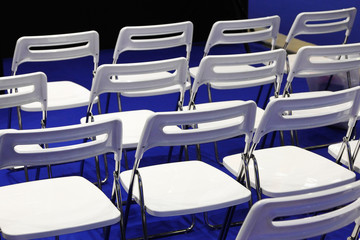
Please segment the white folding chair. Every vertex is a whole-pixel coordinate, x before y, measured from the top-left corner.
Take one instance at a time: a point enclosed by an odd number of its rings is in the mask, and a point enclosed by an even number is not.
[[[13,75],[16,75],[20,65],[27,62],[45,62],[80,58],[92,55],[94,64],[93,73],[95,73],[99,59],[99,37],[97,31],[89,31],[87,32],[40,36],[20,37],[17,42],[14,53],[11,69]],[[73,81],[50,81],[48,84],[48,111],[87,106],[89,98],[90,92],[88,89]],[[21,108],[26,111],[41,111],[40,106],[36,103],[22,105]]]
[[[189,62],[192,44],[193,30],[193,24],[188,21],[184,22],[175,23],[143,26],[129,26],[121,29],[118,36],[113,56],[113,64],[118,63],[119,57],[122,53],[129,51],[163,50],[183,46],[185,46],[186,50],[185,56],[188,65]],[[138,93],[136,92],[128,92],[124,91],[120,95],[131,97],[142,95],[147,95],[146,91]],[[179,89],[168,86],[161,89],[159,89],[159,94],[164,94],[161,92],[175,92]],[[158,78],[163,77],[167,78],[171,76],[167,72],[158,73]],[[127,81],[134,81],[141,80],[145,77],[133,75],[133,78]],[[191,85],[190,78],[191,77],[187,76],[186,88],[189,89]],[[110,98],[109,94],[107,100],[106,112],[108,112]],[[118,103],[121,104],[119,93],[118,95]],[[154,91],[148,95],[154,95]]]
[[[41,127],[46,127],[47,111],[47,78],[45,74],[40,72],[32,73],[14,76],[2,77],[0,79],[0,90],[4,90],[4,94],[0,94],[0,107],[1,109],[21,106],[25,104],[33,103],[34,102],[40,106],[40,111],[42,112]],[[22,129],[22,125],[21,118],[19,118],[19,129]],[[22,89],[28,89],[26,91]]]
[[[195,104],[196,95],[200,86],[204,84],[211,85],[215,84],[220,89],[227,90],[225,89],[244,88],[255,86],[260,86],[266,84],[274,84],[275,93],[275,97],[277,97],[279,92],[283,76],[283,70],[286,56],[286,52],[282,49],[277,50],[247,54],[225,55],[210,55],[203,58],[199,66],[198,72],[193,82],[192,93],[190,97],[189,109],[195,108],[198,109],[210,109],[214,107],[225,107],[232,103],[227,101],[207,103]],[[264,110],[258,106],[255,123],[255,127],[256,129],[263,114]],[[218,154],[217,146],[215,143],[215,149],[216,159],[220,162]],[[204,127],[204,124],[199,124],[199,128]],[[223,124],[220,122],[216,123],[210,123],[212,124]],[[223,71],[223,69],[227,69],[227,71]]]
[[[351,8],[328,11],[308,12],[304,12],[297,15],[290,29],[285,41],[284,48],[286,51],[294,38],[300,35],[304,35],[325,34],[334,33],[344,31],[345,35],[343,42],[343,44],[347,43],[348,38],[351,32],[356,15],[357,9],[353,7]],[[288,73],[291,71],[297,54],[289,54],[287,59],[285,72]],[[309,81],[310,88],[313,84]],[[329,77],[329,82],[330,80],[333,77]],[[334,43],[335,44],[337,43],[336,39]]]
[[[269,16],[269,17],[249,19],[220,21],[216,22],[212,27],[205,45],[203,57],[207,56],[212,48],[218,45],[227,45],[244,44],[262,41],[271,39],[271,50],[273,50],[276,42],[280,24],[280,16]],[[223,85],[219,82],[214,82],[208,85],[208,89],[209,101],[212,102],[211,88],[218,89],[223,89]],[[197,74],[199,67],[190,67],[190,74],[194,79]],[[225,67],[222,72],[232,72],[238,70],[233,68]],[[239,82],[233,85],[233,88],[239,88]],[[230,89],[232,85],[230,82],[226,88]],[[260,91],[257,99],[259,99],[261,91]],[[243,87],[247,87],[245,83]]]
[[[327,190],[300,195],[259,200],[250,210],[235,240],[250,240],[261,239],[278,240],[282,239],[286,240],[305,239],[312,237],[320,236],[342,228],[354,222],[360,215],[360,181],[359,181]]]
[[[125,154],[126,149],[133,149],[137,147],[143,128],[148,117],[152,115],[153,111],[144,109],[129,111],[123,111],[112,113],[93,115],[92,110],[94,102],[100,94],[113,92],[122,94],[123,92],[132,93],[138,93],[133,95],[139,96],[140,93],[145,93],[141,96],[146,96],[178,92],[180,95],[179,106],[183,101],[186,89],[187,65],[187,60],[183,57],[172,59],[159,61],[123,64],[104,64],[99,67],[94,79],[91,91],[87,113],[87,117],[81,119],[82,122],[97,121],[107,119],[117,118],[122,120],[124,126],[123,137],[123,149]],[[128,81],[133,79],[138,79],[135,81]],[[163,71],[167,74],[162,75]]]
[[[293,80],[297,78],[305,78],[321,76],[327,76],[332,74],[345,73],[351,71],[359,71],[360,67],[360,46],[359,42],[354,44],[337,45],[315,46],[304,47],[300,49],[293,64],[291,71],[288,75],[286,84],[284,88],[283,96],[296,97],[297,93],[303,96],[314,96],[331,94],[331,91],[319,91],[295,93],[295,94],[290,93]],[[315,148],[328,145],[327,143],[314,146],[309,146],[306,148]],[[295,138],[296,145],[299,144],[296,133]],[[351,81],[354,76],[349,76]],[[315,112],[311,109],[307,111]],[[293,92],[296,92],[295,88]]]
[[[48,237],[71,233],[109,226],[119,222],[121,218],[121,213],[101,190],[84,178],[79,176],[69,176],[9,185],[0,187],[0,208],[1,214],[0,225],[2,234],[5,239],[28,239]],[[10,130],[0,135],[1,148],[7,151],[0,151],[0,168],[2,169],[16,165],[40,166],[45,165],[67,163],[107,153],[114,153],[114,158],[118,167],[121,156],[121,131],[122,126],[119,120],[110,121],[35,130]],[[37,144],[51,144],[52,142],[59,145],[47,149],[27,150],[21,150],[22,146]],[[84,143],[83,139],[91,139]],[[98,138],[95,136],[103,136]]]
[[[42,116],[39,127],[44,128],[46,127],[47,113],[47,78],[45,74],[40,72],[25,74],[15,76],[1,77],[0,80],[0,90],[4,90],[3,94],[0,94],[0,109],[4,109],[8,108],[9,110],[8,128],[11,128],[11,108],[16,107],[19,109],[21,105],[35,102],[40,105]],[[41,145],[31,145],[24,147],[29,150],[41,148]],[[23,125],[21,119],[21,115],[18,115],[19,129],[23,129]],[[25,167],[25,177],[27,181],[29,180],[27,167]],[[11,167],[13,168],[20,167],[15,165]],[[21,114],[20,108],[19,110],[17,114]],[[34,126],[29,127],[34,129]],[[27,89],[26,91],[22,89]],[[26,125],[30,125],[30,123]]]
[[[237,181],[221,171],[201,161],[194,160],[139,167],[145,152],[152,148],[162,146],[174,146],[203,143],[222,140],[241,135],[245,135],[246,144],[245,152],[251,139],[256,111],[256,104],[252,101],[245,102],[234,102],[231,107],[208,110],[180,111],[156,113],[147,121],[136,152],[136,159],[133,169],[121,172],[120,177],[121,184],[128,193],[127,204],[124,220],[125,227],[133,198],[141,207],[144,235],[147,239],[146,212],[154,216],[162,217],[192,214],[230,207],[249,201],[251,197],[251,192]],[[219,121],[223,121],[222,125],[198,129],[196,128],[182,129],[171,126],[188,125],[209,122]],[[239,120],[234,124],[231,120],[235,118]],[[188,232],[191,228],[183,230]]]
[[[317,154],[296,146],[283,146],[257,150],[255,149],[260,140],[265,134],[275,131],[309,129],[333,124],[341,122],[348,121],[349,130],[346,136],[350,135],[354,126],[359,109],[360,100],[359,95],[360,87],[353,88],[344,90],[321,96],[311,97],[298,96],[293,98],[280,98],[270,101],[267,107],[259,125],[254,134],[253,143],[249,152],[249,159],[245,163],[245,168],[249,167],[249,170],[245,169],[245,173],[250,173],[246,178],[257,191],[259,200],[262,194],[272,197],[300,194],[331,188],[351,182],[355,180],[355,174],[349,170],[324,157]],[[239,175],[243,165],[240,155],[233,155],[223,158],[224,166],[235,176]],[[314,111],[309,112],[309,109]]]

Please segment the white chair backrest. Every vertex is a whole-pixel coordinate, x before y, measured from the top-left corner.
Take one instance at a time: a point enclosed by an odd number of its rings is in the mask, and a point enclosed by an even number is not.
[[[138,161],[140,160],[144,152],[149,149],[158,146],[176,146],[206,143],[225,139],[237,136],[244,135],[246,136],[246,141],[250,142],[253,132],[256,110],[256,104],[252,101],[242,102],[244,101],[232,101],[231,106],[227,107],[216,108],[208,110],[179,111],[175,112],[167,112],[155,113],[152,117],[147,120],[140,140],[137,149],[135,156]],[[236,123],[224,121],[221,127],[218,123],[215,127],[205,127],[200,129],[196,128],[185,129],[175,128],[177,130],[165,128],[168,126],[178,126],[195,125],[201,123],[206,123],[224,120],[233,119],[235,118],[239,120]],[[138,166],[137,162],[134,166]]]
[[[360,101],[360,86],[352,88],[330,93],[324,96],[309,96],[283,97],[271,100],[265,110],[264,114],[254,135],[253,142],[255,145],[260,141],[261,137],[270,132],[275,131],[297,130],[313,128],[332,125],[332,124],[349,121],[349,129],[354,126],[359,109]],[[292,112],[297,110],[297,114]]]
[[[0,90],[7,90],[7,92],[3,94],[0,94],[0,108],[7,108],[19,106],[30,103],[35,102],[40,102],[43,113],[47,111],[47,78],[45,74],[40,72],[32,73],[14,76],[0,77]],[[32,87],[25,90],[18,91],[14,89],[20,89],[25,87]]]
[[[342,72],[346,72],[352,70],[360,70],[360,43],[355,43],[353,44],[341,44],[337,45],[317,46],[308,46],[301,48],[298,52],[295,60],[290,72],[289,72],[287,80],[289,86],[292,81],[295,77],[307,77],[326,76]]]
[[[328,190],[316,192],[308,194],[285,197],[281,197],[265,199],[259,201],[252,206],[235,240],[249,240],[262,239],[277,240],[284,239],[288,240],[305,239],[322,235],[336,230],[346,226],[355,221],[360,215],[360,180],[353,183]],[[296,218],[291,218],[291,216],[301,216]]]
[[[19,38],[16,44],[11,69],[15,75],[19,65],[25,62],[41,62],[63,60],[92,56],[94,61],[94,70],[96,69],[99,59],[99,34],[95,31],[89,31],[85,32],[40,36],[28,36]]]
[[[204,84],[210,84],[215,82],[228,83],[226,82],[232,83],[230,88],[240,88],[251,87],[274,82],[273,77],[275,77],[277,87],[274,91],[278,92],[281,85],[283,75],[286,56],[285,50],[281,49],[276,49],[278,50],[246,54],[226,55],[210,55],[203,58],[200,63],[198,72],[194,80],[192,88],[192,93],[190,102],[193,102],[199,87]],[[224,67],[232,67],[230,71],[220,71]],[[254,67],[249,67],[250,64]]]
[[[3,151],[0,151],[0,168],[6,168],[14,166],[33,166],[57,164],[72,162],[111,152],[114,153],[116,161],[120,161],[121,155],[122,131],[122,124],[118,119],[106,122],[101,122],[82,124],[53,128],[30,130],[10,130],[0,135],[0,146]],[[37,144],[63,143],[66,142],[66,146],[56,147],[52,147],[44,149],[32,149],[31,151],[23,150],[19,146]],[[84,142],[83,139],[97,139]],[[101,135],[102,137],[95,137]]]
[[[155,25],[143,26],[125,27],[120,30],[116,44],[113,56],[113,63],[116,63],[120,54],[125,51],[148,50],[164,49],[181,46],[186,46],[186,50],[187,54],[186,58],[189,60],[191,50],[193,33],[193,26],[192,22],[187,21],[178,23]]]
[[[269,17],[240,20],[217,21],[219,22],[214,23],[208,37],[205,47],[204,52],[204,56],[208,55],[211,48],[216,45],[223,44],[238,44],[254,42],[272,39],[272,49],[274,48],[277,37],[279,31],[280,21],[280,16],[269,16]]]
[[[180,99],[183,99],[186,90],[187,70],[187,60],[183,57],[166,60],[147,62],[120,64],[106,64],[102,65],[98,68],[92,84],[88,111],[91,111],[93,103],[96,97],[103,93],[114,92],[143,92],[143,96],[147,96],[171,93],[175,91],[180,93]],[[138,78],[144,75],[144,80],[129,81],[134,74]],[[159,91],[160,88],[165,88],[171,86],[176,86],[175,90],[169,91],[167,90]],[[158,73],[163,73],[165,72],[168,74],[155,74]],[[152,94],[151,90],[157,90]]]
[[[345,30],[345,43],[348,36],[350,35],[356,15],[356,8],[352,7],[352,8],[343,9],[339,10],[326,11],[314,12],[305,12],[298,14],[294,21],[285,41],[285,45],[288,45],[290,41],[294,38],[299,35],[308,34],[320,34],[337,32]]]

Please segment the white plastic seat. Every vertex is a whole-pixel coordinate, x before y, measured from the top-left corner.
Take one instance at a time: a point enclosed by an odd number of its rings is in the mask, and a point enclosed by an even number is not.
[[[252,146],[249,153],[249,180],[252,186],[256,188],[260,199],[262,193],[267,196],[274,197],[306,193],[331,188],[355,181],[355,174],[351,171],[326,158],[299,147],[293,146],[283,146],[257,150],[255,149],[261,138],[269,132],[278,131],[308,129],[324,126],[341,122],[348,121],[349,128],[348,134],[354,126],[359,107],[359,93],[360,87],[355,87],[326,95],[313,97],[281,98],[275,99],[269,102],[262,119],[255,133]],[[239,154],[224,157],[224,166],[234,174],[238,176],[242,167],[241,156]],[[305,114],[290,114],[296,111],[304,111],[309,109],[314,110]]]
[[[193,24],[188,21],[184,22],[175,23],[143,26],[130,26],[122,28],[119,33],[113,56],[113,64],[117,63],[120,55],[127,51],[143,51],[164,49],[168,49],[181,46],[186,46],[186,53],[184,56],[189,64],[189,62],[192,44],[193,30]],[[133,97],[138,96],[162,94],[174,92],[178,92],[180,90],[175,86],[169,86],[160,88],[155,91],[154,90],[150,93],[142,92],[138,93],[133,91],[129,92],[124,91],[121,95]],[[134,75],[129,79],[125,78],[126,81],[133,81],[145,79],[147,77],[142,75],[139,76]],[[161,73],[157,73],[158,77],[169,77],[170,73],[163,72]],[[187,79],[186,88],[189,89],[191,85],[190,79]],[[150,76],[151,79],[154,76]]]
[[[357,9],[353,7],[351,8],[343,9],[327,11],[308,12],[304,12],[297,15],[290,29],[285,41],[284,49],[286,50],[291,42],[296,36],[303,35],[323,34],[334,33],[338,32],[345,31],[345,38],[343,43],[345,44],[351,32],[356,15]],[[291,71],[294,61],[296,57],[296,54],[289,54],[287,59],[287,63],[285,71],[287,74]],[[326,58],[321,60],[326,61]]]
[[[205,45],[203,57],[207,56],[212,48],[217,45],[232,44],[232,45],[239,44],[243,44],[262,41],[271,39],[271,50],[274,49],[280,25],[280,16],[269,16],[269,17],[249,19],[235,20],[219,21],[213,24],[206,43]],[[219,70],[230,73],[238,70],[235,65],[231,67],[221,67]],[[215,82],[211,83],[210,87],[216,89],[224,89],[222,82]],[[197,74],[199,67],[190,67],[190,74],[194,79]],[[226,86],[227,89],[234,88],[239,88],[239,83],[232,86],[229,82]],[[245,82],[241,87],[248,87]]]
[[[1,197],[0,202],[1,219],[0,224],[2,234],[5,239],[30,239],[47,237],[100,228],[118,223],[121,219],[121,213],[104,193],[92,183],[82,177],[74,176],[72,177],[62,177],[8,185],[0,188]],[[12,130],[0,135],[1,148],[7,151],[0,151],[0,165],[1,169],[16,165],[25,165],[38,166],[65,163],[76,161],[107,153],[114,153],[114,158],[118,167],[121,156],[121,122],[115,119],[114,121],[94,123],[36,130]],[[43,144],[64,143],[67,145],[29,151],[18,148],[31,144]],[[95,140],[98,135],[107,136]],[[86,142],[82,139],[93,139]]]
[[[114,92],[120,94],[125,91],[129,93],[138,92],[144,92],[146,97],[150,92],[156,92],[159,88],[172,87],[178,90],[180,97],[180,101],[183,101],[186,88],[187,62],[185,58],[174,58],[176,59],[148,62],[121,64],[105,64],[100,66],[94,78],[87,113],[87,117],[82,118],[81,122],[97,121],[105,119],[111,119],[116,118],[122,121],[124,126],[123,137],[123,150],[127,149],[136,148],[146,121],[153,113],[153,111],[144,109],[131,111],[124,111],[113,113],[93,115],[92,110],[95,99],[102,94]],[[124,79],[132,78],[134,75],[139,76],[146,76],[146,79],[140,79],[136,81],[127,81]],[[163,72],[169,73],[166,78],[160,77]]]
[[[235,240],[250,240],[261,239],[278,240],[282,239],[286,240],[305,239],[312,237],[320,236],[342,228],[354,222],[360,215],[360,181],[359,181],[327,190],[307,194],[284,197],[265,199],[261,200],[253,205],[248,214]]]
[[[93,73],[96,71],[99,59],[99,37],[97,31],[90,31],[86,32],[83,32],[67,34],[23,37],[19,38],[16,44],[11,69],[14,76],[17,72],[20,65],[27,62],[45,62],[80,58],[92,55],[94,64]],[[89,98],[90,92],[88,89],[76,82],[63,80],[65,81],[52,81],[48,82],[48,110],[58,110],[87,106]],[[22,110],[29,111],[41,111],[40,106],[36,103],[22,105]]]
[[[160,146],[172,146],[198,144],[225,139],[245,134],[247,147],[252,134],[255,116],[256,104],[252,101],[243,102],[235,101],[232,107],[208,110],[180,111],[156,113],[147,121],[135,155],[136,159],[133,170],[124,171],[120,173],[121,184],[128,193],[126,212],[124,216],[125,227],[130,209],[132,197],[141,206],[143,218],[145,219],[145,212],[155,216],[164,217],[198,213],[237,205],[249,201],[251,196],[250,191],[235,180],[223,172],[203,162],[196,160],[168,163],[143,167],[138,167],[148,149]],[[229,123],[204,129],[184,129],[176,128],[177,131],[169,131],[167,126],[190,125],[201,123],[219,121],[233,118],[240,119],[237,123]],[[147,234],[146,219],[143,223],[145,237]]]

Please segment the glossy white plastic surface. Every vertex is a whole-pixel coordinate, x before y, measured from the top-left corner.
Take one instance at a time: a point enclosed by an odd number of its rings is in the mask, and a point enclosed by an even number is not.
[[[306,193],[331,188],[355,181],[356,177],[354,173],[330,160],[319,155],[295,146],[284,146],[265,149],[260,149],[253,152],[255,156],[258,164],[261,188],[264,195],[271,197],[278,197]],[[234,174],[238,175],[241,167],[241,156],[238,154],[224,157],[224,166]],[[255,181],[254,168],[252,162],[249,165],[250,180],[251,184],[255,189]]]
[[[1,199],[0,200],[0,209],[1,213],[0,223],[2,234],[5,239],[29,239],[55,236],[109,226],[120,221],[120,213],[118,210],[106,195],[92,183],[81,177],[64,177],[10,185],[0,188]]]
[[[154,25],[138,26],[128,26],[121,29],[118,36],[113,56],[113,63],[116,64],[121,53],[128,51],[142,51],[151,50],[168,49],[181,46],[185,46],[187,52],[184,55],[187,61],[187,66],[189,62],[192,45],[193,31],[193,24],[189,21],[175,23]],[[160,90],[159,94],[154,90],[149,93],[145,90],[140,92],[123,92],[122,95],[132,97],[147,95],[163,94]],[[178,90],[174,86],[170,86],[165,89],[169,92],[173,92]],[[145,77],[143,76],[133,76],[132,80],[138,80]],[[187,78],[186,87],[188,90],[191,86],[191,82]],[[160,73],[155,74],[162,78],[164,75]]]
[[[310,12],[304,12],[297,15],[286,38],[286,43],[288,43],[295,37],[299,35],[308,34],[320,34],[337,32],[341,31],[345,31],[345,35],[349,37],[356,15],[357,9],[354,7],[350,8],[337,10],[326,11]]]
[[[187,62],[185,58],[176,58],[174,59],[150,62],[133,63],[123,64],[105,64],[99,67],[94,79],[88,108],[88,112],[92,111],[94,99],[104,93],[114,92],[122,94],[123,92],[134,93],[133,96],[140,94],[142,96],[165,94],[171,92],[180,92],[180,98],[183,98],[186,90]],[[97,115],[93,116],[94,121],[113,118],[122,120],[124,126],[123,137],[123,145],[124,149],[131,148],[136,148],[146,121],[152,115],[153,111],[145,110],[126,111],[115,113]],[[84,118],[80,121],[85,122]]]
[[[259,171],[260,184],[263,194],[274,197],[304,193],[329,188],[350,182],[355,180],[355,174],[334,162],[302,148],[293,146],[277,147],[252,151],[257,160]],[[312,97],[279,98],[271,100],[267,107],[260,123],[254,134],[252,150],[259,143],[261,138],[268,133],[275,131],[280,131],[304,129],[309,129],[328,125],[346,121],[349,121],[349,128],[353,127],[356,120],[360,102],[360,87],[356,87],[320,96]],[[231,172],[237,176],[241,170],[240,154],[224,157],[224,166]],[[250,181],[252,186],[256,186],[256,180],[252,160],[249,166]],[[310,109],[314,111],[301,112]]]
[[[249,201],[250,197],[250,191],[226,174],[211,166],[203,162],[195,160],[172,163],[139,168],[139,171],[144,184],[146,210],[149,214],[160,217],[182,215],[210,211],[240,204]],[[131,171],[125,171],[120,176],[122,185],[128,192],[131,176]],[[135,182],[133,195],[136,201],[139,201],[138,185],[136,177]]]
[[[195,101],[196,94],[200,86],[210,84],[213,88],[225,89],[242,88],[262,85],[271,83],[275,83],[276,89],[278,92],[282,80],[286,54],[284,50],[280,49],[272,51],[248,54],[228,55],[215,56],[211,55],[204,57],[201,62],[199,67],[199,71],[194,80],[190,99],[190,103]],[[231,102],[223,101],[222,102],[218,102],[195,104],[195,109],[210,109],[213,107],[225,107],[231,105]],[[257,128],[264,110],[258,107],[256,113],[255,128]],[[263,64],[263,65],[256,67],[249,66],[252,64]],[[207,124],[199,124],[199,127],[203,127]],[[217,123],[210,123],[213,124],[221,124],[221,122]]]
[[[302,195],[297,195],[289,197],[284,197],[265,199],[258,202],[251,208],[235,240],[244,240],[267,239],[279,240],[282,239],[286,240],[305,239],[318,236],[335,231],[350,224],[356,220],[360,213],[360,182],[359,181],[331,189]]]
[[[114,52],[113,59],[113,63],[116,63],[120,54],[126,51],[152,50],[155,49],[163,49],[181,46],[186,46],[187,56],[187,60],[189,60],[192,42],[193,32],[193,25],[190,21],[181,22],[168,24],[151,25],[143,26],[128,26],[121,29],[118,36]]]
[[[19,38],[16,45],[11,69],[14,75],[15,75],[20,65],[26,62],[43,62],[81,58],[87,56],[93,56],[94,66],[93,72],[96,70],[99,59],[99,34],[95,31],[89,31],[87,32],[39,36],[32,36]],[[69,81],[53,81],[48,83],[48,110],[57,110],[86,106],[88,102],[90,91],[86,88],[75,82]],[[37,103],[22,105],[22,109],[26,111],[40,111],[40,107]]]
[[[106,114],[102,114],[93,116],[94,122],[103,121],[114,119],[118,119],[121,120],[123,126],[122,137],[123,138],[122,145],[123,149],[129,149],[136,148],[141,136],[141,134],[145,125],[146,121],[149,117],[153,115],[153,112],[149,110],[136,110],[132,111],[127,111],[110,113]],[[86,123],[86,117],[81,118],[81,123]]]
[[[104,227],[119,222],[120,218],[120,212],[100,189],[82,177],[59,177],[59,178],[35,181],[5,186],[0,188],[0,209],[2,213],[0,219],[1,232],[6,239],[28,239],[53,236]],[[83,124],[53,128],[30,130],[16,130],[2,131],[0,137],[1,148],[7,151],[0,151],[0,167],[5,168],[15,165],[25,166],[23,165],[39,166],[64,163],[85,159],[106,153],[114,153],[114,158],[118,163],[121,158],[121,122],[117,120],[112,121]],[[20,147],[32,144],[63,143],[67,144],[58,146],[50,145],[47,149],[28,150]],[[103,136],[96,139],[84,142],[83,139],[92,138],[96,136]]]
[[[328,11],[308,12],[304,12],[297,15],[286,38],[285,43],[285,48],[289,45],[292,39],[299,35],[303,35],[331,33],[345,31],[345,42],[349,36],[351,32],[356,15],[357,9],[353,7],[351,8]],[[292,67],[297,54],[289,54],[288,57],[289,69],[285,69],[285,72],[291,72]],[[323,57],[320,58],[324,61],[328,60]]]
[[[45,74],[40,72],[32,73],[19,75],[15,76],[3,77],[0,78],[0,86],[1,90],[8,90],[12,89],[12,92],[9,94],[0,94],[0,108],[6,108],[18,106],[29,103],[35,102],[39,104],[41,111],[46,112],[47,110],[47,78]],[[16,87],[19,91],[14,91]],[[28,91],[22,90],[27,89]]]
[[[283,49],[280,49],[271,51],[245,54],[227,55],[210,55],[203,58],[200,63],[198,72],[194,80],[192,92],[197,92],[199,86],[206,84],[210,84],[213,88],[224,89],[244,88],[263,85],[276,82],[274,83],[278,88],[281,84],[283,73],[283,68],[285,63],[286,53]],[[261,66],[250,66],[259,64]]]
[[[290,82],[296,77],[306,77],[327,76],[333,74],[355,70],[359,69],[360,61],[360,43],[355,43],[353,44],[330,45],[324,46],[309,46],[301,48],[297,54],[288,76],[287,81]],[[340,59],[339,56],[343,56]]]
[[[280,16],[268,16],[270,17],[248,19],[236,20],[219,21],[214,23],[210,31],[204,50],[204,57],[208,55],[212,47],[222,44],[239,44],[255,42],[271,39],[272,44],[271,49],[274,49],[279,29],[280,23]],[[190,70],[191,75],[194,79],[198,71],[198,67],[191,67]]]
[[[131,184],[132,176],[136,175],[134,171],[139,171],[142,179],[145,205],[147,212],[156,216],[171,216],[203,212],[233,206],[250,200],[251,192],[227,174],[205,163],[196,160],[154,165],[145,167],[138,167],[145,152],[150,149],[159,146],[174,146],[209,142],[221,140],[245,134],[248,142],[251,138],[254,124],[256,105],[253,101],[244,102],[236,101],[232,107],[203,110],[168,112],[156,113],[148,119],[135,154],[134,170],[124,171],[119,176],[124,189],[128,191]],[[242,119],[237,124],[231,123],[200,129],[195,128],[183,129],[177,128],[177,131],[168,131],[168,126],[188,125],[225,120],[234,118]],[[138,201],[139,195],[137,179],[134,179],[133,197]]]

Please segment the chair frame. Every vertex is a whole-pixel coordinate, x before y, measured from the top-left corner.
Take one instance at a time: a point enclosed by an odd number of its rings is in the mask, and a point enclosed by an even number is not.
[[[291,96],[292,88],[292,81],[296,78],[302,78],[309,77],[333,75],[338,73],[347,72],[348,81],[351,82],[349,71],[360,69],[360,59],[351,57],[351,55],[360,54],[360,44],[355,43],[353,44],[330,45],[326,46],[310,46],[302,47],[298,52],[292,68],[287,77],[287,81],[282,94],[283,97]],[[312,149],[329,145],[330,144],[322,144],[320,145],[307,147],[307,149]],[[299,145],[297,134],[296,131],[292,137],[294,138],[293,142]],[[318,57],[323,57],[335,60],[332,61],[323,61]],[[281,133],[282,143],[284,142],[282,134]]]
[[[125,230],[127,224],[133,193],[135,179],[137,176],[139,189],[139,204],[141,208],[144,239],[148,238],[147,234],[146,219],[146,207],[144,204],[144,198],[145,198],[141,176],[138,169],[143,156],[146,151],[152,148],[160,146],[175,146],[193,144],[197,144],[221,140],[245,134],[245,139],[246,143],[244,152],[247,152],[253,133],[254,120],[256,112],[256,104],[252,101],[243,102],[239,101],[234,101],[233,106],[227,108],[207,110],[186,111],[168,112],[156,113],[150,118],[149,118],[145,127],[135,155],[135,162],[132,170],[127,200],[127,206],[124,214],[124,224]],[[197,124],[203,122],[210,122],[228,119],[241,116],[245,117],[243,122],[236,124],[226,124],[220,127],[213,129],[208,129],[204,131],[200,131],[196,128],[183,129],[179,128],[177,132],[167,133],[164,129],[165,126],[184,126]],[[191,226],[186,229],[168,233],[166,235],[171,235],[189,231],[194,226],[194,221]],[[190,214],[211,210],[209,209],[197,209],[187,213]],[[174,215],[179,215],[179,213]]]
[[[122,144],[122,123],[118,120],[111,120],[113,121],[82,124],[45,129],[17,130],[11,130],[4,132],[0,135],[2,146],[8,150],[0,152],[0,168],[7,168],[16,165],[40,166],[54,164],[60,164],[72,162],[111,152],[114,153],[115,167],[115,172],[118,171],[120,165]],[[59,143],[84,139],[92,139],[92,140],[79,143],[74,143],[69,146],[56,147],[45,149],[39,149],[32,151],[18,151],[17,146],[32,144],[40,144]],[[77,229],[59,230],[52,232],[41,232],[32,237],[44,237],[87,230],[94,227],[88,227]],[[120,225],[123,235],[122,209],[119,207],[120,215]],[[117,194],[119,203],[121,200],[121,194],[119,191]],[[95,138],[100,135],[106,135],[106,138]]]
[[[246,179],[249,179],[248,165],[250,160],[253,160],[255,177],[255,186],[259,200],[262,198],[262,193],[260,183],[259,170],[256,158],[254,152],[262,137],[267,133],[275,131],[294,130],[307,129],[326,126],[341,122],[348,121],[348,129],[344,139],[349,139],[355,125],[360,104],[360,87],[355,87],[353,88],[331,93],[332,94],[313,97],[303,97],[299,96],[295,98],[280,98],[272,100],[267,107],[264,115],[254,135],[252,144],[247,159],[244,163],[245,169]],[[296,110],[319,109],[318,113],[306,114],[308,115],[293,114]],[[342,105],[349,104],[340,108],[336,108],[336,106]],[[346,141],[343,146],[347,146]]]

